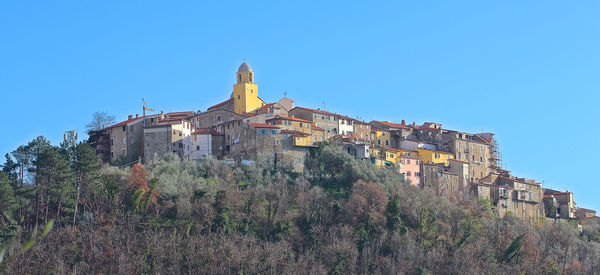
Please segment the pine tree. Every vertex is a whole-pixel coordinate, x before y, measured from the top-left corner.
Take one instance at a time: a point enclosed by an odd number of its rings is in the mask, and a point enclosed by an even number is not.
[[[82,143],[75,147],[75,154],[74,158],[73,169],[76,175],[76,194],[75,207],[73,217],[73,227],[75,227],[76,219],[80,202],[81,189],[83,189],[85,194],[96,194],[90,189],[97,189],[94,188],[100,177],[100,168],[99,159],[94,148],[87,143]],[[89,203],[92,198],[88,195],[86,198],[85,203]]]

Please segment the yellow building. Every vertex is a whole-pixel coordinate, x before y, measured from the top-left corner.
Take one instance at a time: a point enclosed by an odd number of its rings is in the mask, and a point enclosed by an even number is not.
[[[326,141],[325,129],[322,128],[314,125],[312,125],[312,132],[313,138],[312,138],[314,142],[321,142]]]
[[[391,146],[390,132],[382,129],[378,128],[371,127],[371,142],[376,146],[382,146],[384,147]]]
[[[258,88],[256,84],[254,84],[254,77],[253,72],[249,65],[245,62],[240,65],[237,74],[237,83],[233,85],[233,90],[232,97],[234,100],[234,112],[238,114],[248,113],[257,109],[267,104],[258,96]]]
[[[293,145],[296,146],[306,147],[307,146],[313,146],[312,138],[311,134],[298,131],[283,129],[285,130],[281,130],[281,133],[291,135],[293,138]]]
[[[274,118],[268,119],[266,121],[268,124],[273,125],[281,126],[281,129],[297,131],[309,134],[313,133],[312,132],[312,122],[310,121],[294,117],[279,116],[279,115]]]
[[[419,148],[418,151],[418,156],[422,159],[423,163],[435,164],[436,163],[442,163],[447,166],[448,164],[449,166],[449,159],[454,159],[454,154],[452,153],[446,152],[427,149]]]

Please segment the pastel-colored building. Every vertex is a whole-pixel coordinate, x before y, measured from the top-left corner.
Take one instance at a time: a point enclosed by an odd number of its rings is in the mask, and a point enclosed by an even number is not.
[[[440,163],[445,165],[449,165],[449,160],[454,158],[454,154],[452,153],[446,152],[427,149],[423,148],[418,148],[420,149],[417,149],[419,157],[423,160],[424,163],[432,164],[436,164]]]
[[[375,146],[387,147],[391,146],[391,138],[390,140],[391,133],[381,128],[376,128],[378,127],[371,126],[371,141],[374,145]]]
[[[258,86],[254,82],[254,75],[252,70],[248,64],[245,62],[240,65],[237,74],[237,83],[233,85],[233,91],[232,95],[233,101],[233,111],[238,114],[248,113],[254,111],[262,106],[266,105],[265,101],[261,99],[258,95]]]
[[[400,173],[404,175],[406,181],[413,185],[421,186],[421,162],[420,158],[416,157],[406,156],[401,155],[399,158],[400,160]]]

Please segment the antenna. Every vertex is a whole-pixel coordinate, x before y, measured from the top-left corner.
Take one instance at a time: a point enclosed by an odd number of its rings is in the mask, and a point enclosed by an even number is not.
[[[284,90],[284,94],[283,92],[285,98],[286,96],[287,98],[287,93],[288,95],[287,91]]]
[[[325,102],[321,103],[323,104],[323,110],[326,111],[326,103]]]

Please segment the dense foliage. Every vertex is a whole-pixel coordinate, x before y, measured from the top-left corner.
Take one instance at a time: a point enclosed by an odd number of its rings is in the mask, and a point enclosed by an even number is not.
[[[324,145],[310,153],[303,175],[262,163],[249,166],[232,165],[209,159],[201,162],[183,161],[170,155],[143,166],[135,165],[129,168],[99,167],[93,148],[84,142],[73,148],[52,146],[41,137],[7,155],[0,177],[0,250],[0,272],[11,274],[81,273],[244,274],[329,274],[376,273],[444,274],[587,273],[600,273],[600,230],[588,227],[581,235],[573,224],[541,220],[533,225],[513,217],[496,218],[487,202],[453,203],[406,184],[399,175],[390,170],[377,168],[368,162],[354,159],[335,146]]]

